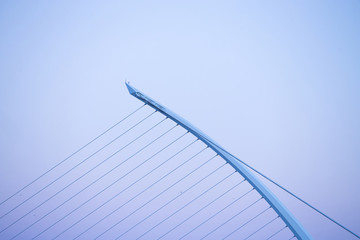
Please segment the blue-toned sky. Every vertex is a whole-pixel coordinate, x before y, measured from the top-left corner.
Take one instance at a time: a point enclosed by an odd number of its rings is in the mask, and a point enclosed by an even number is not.
[[[189,120],[234,154],[353,230],[360,235],[360,123],[360,2],[355,0],[341,1],[52,1],[1,1],[0,6],[0,163],[1,200],[54,165],[71,152],[128,113],[139,106],[139,102],[128,94],[124,84],[125,78],[135,86]],[[282,193],[275,191],[315,238],[352,239],[336,226]]]

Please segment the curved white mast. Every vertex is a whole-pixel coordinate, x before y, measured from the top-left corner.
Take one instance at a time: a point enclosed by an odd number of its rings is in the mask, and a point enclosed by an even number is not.
[[[190,123],[178,115],[144,94],[140,91],[129,85],[129,83],[126,83],[129,93],[151,107],[160,112],[175,122],[183,127],[194,135],[212,149],[225,160],[248,181],[256,190],[269,204],[276,212],[282,219],[297,238],[303,240],[308,240],[312,238],[293,215],[266,186],[245,167],[218,144],[205,134]]]

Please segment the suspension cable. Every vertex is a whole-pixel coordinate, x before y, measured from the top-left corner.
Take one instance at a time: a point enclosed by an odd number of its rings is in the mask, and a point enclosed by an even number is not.
[[[237,231],[252,221],[263,214],[270,209],[271,209],[271,206],[268,206],[268,207],[253,217],[237,228],[223,238],[224,239],[228,238],[231,235],[235,232]]]
[[[243,240],[245,240],[249,239],[249,238],[257,233],[263,229],[267,226],[269,225],[280,217],[278,214],[277,216],[265,224],[259,228],[254,232],[248,236]]]
[[[284,226],[279,230],[267,238],[266,240],[268,240],[275,236],[282,231],[287,228],[287,225]]]
[[[115,225],[113,226],[115,227],[117,225],[131,215],[133,214],[131,214],[129,215],[124,218],[119,222]],[[125,203],[120,206],[121,207],[122,207],[133,200],[133,198],[129,200]],[[121,208],[117,208],[117,209],[112,212],[114,212],[119,210]],[[106,232],[111,229],[114,228],[112,227],[110,228],[106,231]],[[94,239],[96,239],[100,236],[102,235],[102,234],[98,236]]]
[[[50,186],[69,173],[78,167],[82,164],[101,151],[114,142],[128,132],[143,122],[155,113],[157,111],[153,111],[153,112],[134,125],[118,136],[96,151],[76,165],[58,177],[54,180],[49,183],[32,195],[10,210],[1,216],[0,219],[1,219],[9,214],[37,195]]]
[[[119,167],[131,158],[140,152],[160,138],[166,134],[167,133],[165,133],[160,136],[142,148],[122,162],[120,163],[104,174],[91,183],[61,204],[38,220],[33,223],[25,229],[20,232],[12,238],[12,239],[19,235],[23,232],[28,229],[47,216],[72,199],[91,186],[110,173]],[[160,122],[155,125],[145,132],[120,149],[97,165],[81,176],[77,179],[75,181],[87,174],[106,161],[114,156],[126,147],[137,140],[141,137],[148,132],[153,129],[163,121],[166,119],[166,118]],[[14,224],[27,215],[31,213],[31,212],[39,207],[59,193],[59,191],[52,196],[33,209],[25,215],[23,216],[15,222],[10,225],[5,229],[0,232],[0,233],[4,231],[12,225]],[[73,182],[68,185],[65,188],[74,183],[75,182]],[[64,188],[61,190],[60,191],[64,191]]]
[[[226,165],[228,163],[224,163],[210,173],[193,184],[180,194],[176,196],[169,201],[167,203],[156,210],[136,224],[130,229],[134,228],[164,208],[174,201],[183,194],[189,191],[193,188],[199,184],[204,180],[213,174],[218,171]],[[206,162],[200,166],[195,170],[189,173],[171,186],[167,189],[166,190],[170,189],[170,188],[178,183],[183,180],[197,170],[213,159],[219,155],[216,155],[210,159]],[[163,193],[161,193],[149,201],[139,208],[134,211],[136,211],[140,209],[147,204],[157,197]],[[119,222],[117,223],[119,223],[124,220],[124,219]],[[141,235],[138,239],[143,236]],[[130,216],[129,214],[126,218],[129,216]],[[146,233],[147,232],[143,233],[146,234]],[[135,212],[131,213],[132,214]]]
[[[244,178],[242,181],[236,184],[232,187],[213,200],[209,203],[204,206],[200,209],[184,220],[169,230],[164,234],[159,237],[158,239],[160,239],[162,238],[184,223],[190,219],[198,213],[200,212],[225,195],[234,189],[242,183],[246,181]]]
[[[129,186],[122,190],[114,196],[109,199],[105,202],[89,213],[87,214],[79,220],[63,231],[55,237],[52,239],[55,239],[76,225],[83,220],[102,207],[117,197],[122,193],[131,187],[145,177],[158,168],[154,168],[148,173],[140,178]],[[143,190],[130,200],[134,199],[149,189],[175,171],[188,162],[195,157],[208,148],[209,147],[206,147],[183,163],[171,171],[149,186],[145,189]],[[78,208],[74,210],[70,213],[65,216],[54,224],[49,227],[45,230],[42,233],[44,232],[57,223],[66,217],[79,208],[78,206]],[[170,158],[165,161],[166,162],[172,158]],[[40,232],[36,237],[40,235],[41,234]]]
[[[38,234],[34,237],[32,238],[34,239],[38,237],[45,232],[70,215],[95,198],[103,192],[108,189],[115,184],[131,173],[131,171],[125,174],[112,183],[102,190],[81,204],[70,212],[54,223]],[[54,238],[53,239],[57,238],[58,237],[65,232],[76,225],[81,221],[104,205],[112,200],[130,187],[130,186],[129,186],[108,200],[99,207],[94,210],[78,221],[66,229]],[[178,125],[175,125],[165,133],[165,134],[169,132]],[[147,175],[140,178],[134,183],[131,186],[140,180]],[[147,173],[149,174],[155,170],[156,170],[156,168]]]
[[[136,212],[151,201],[153,200],[150,200],[144,204],[128,215],[124,218],[119,221],[103,232],[94,239],[97,239],[103,235],[110,230],[119,224],[127,218]],[[149,215],[145,218],[143,219],[132,227],[133,228],[153,215],[169,204],[177,199],[177,198],[182,194],[178,195],[174,198],[158,209],[154,212]],[[219,167],[203,178],[202,179],[191,186],[182,193],[184,193],[188,191],[204,180],[206,178],[216,172],[224,166],[225,166],[226,163],[225,163]]]
[[[195,172],[202,167],[207,164],[217,156],[219,155],[215,155],[206,161],[196,168],[191,171],[191,172],[184,176],[180,179],[164,190],[151,199],[140,207],[134,211],[134,213],[139,210],[143,207],[147,205],[149,203],[156,199],[156,198],[160,196],[168,190],[170,189],[185,179],[193,173]],[[135,226],[142,223],[144,221],[148,218],[150,217],[158,211],[161,209],[158,209],[157,211],[148,216],[140,222],[138,222]],[[164,206],[162,208],[164,207],[172,201],[176,199],[178,197],[174,197],[176,198],[172,200]],[[126,218],[131,215],[128,215],[128,216],[124,218]],[[132,212],[131,214],[133,214]]]
[[[229,219],[225,222],[220,225],[208,233],[199,240],[201,240],[205,238],[211,234],[224,225],[230,221],[234,218],[239,215],[253,206],[258,202],[264,198],[262,197],[260,197],[260,198],[256,200],[256,201],[249,205],[238,213]]]
[[[179,137],[163,148],[154,154],[146,160],[145,159],[144,163],[151,159],[163,151],[170,146],[183,137],[187,134],[188,134],[188,131],[186,132]],[[99,221],[91,226],[91,227],[82,232],[82,233],[74,238],[75,239],[79,237],[91,228],[96,225],[101,221],[103,220],[101,220]],[[137,166],[138,168],[141,164]]]
[[[29,183],[7,198],[1,202],[0,201],[0,206],[21,192],[50,172],[56,168],[76,154],[101,137],[102,136],[121,123],[134,114],[146,105],[147,104],[143,104],[142,106],[138,108],[134,111],[119,121],[109,128],[93,139],[84,145],[74,152],[51,168]]]
[[[236,169],[235,171],[229,174],[224,178],[212,186],[210,187],[206,190],[196,197],[179,209],[172,213],[172,214],[161,221],[147,231],[146,234],[144,234],[143,233],[142,237],[144,236],[148,233],[150,232],[157,227],[183,209],[188,206],[201,197],[223,182],[234,174],[236,173]],[[122,234],[115,239],[119,239],[122,236],[130,230],[128,230]],[[158,239],[162,238],[162,236],[159,238]]]
[[[254,191],[254,188],[251,189],[242,195],[240,196],[236,199],[220,210],[204,221],[188,232],[180,238],[178,239],[180,240],[182,239],[194,231],[207,222],[216,216],[229,207],[240,200],[247,195],[253,191]]]
[[[244,165],[258,174],[270,182],[301,202],[312,209],[337,225],[351,234],[359,239],[360,239],[360,236],[349,229],[340,223],[323,212],[316,208],[306,201],[296,195],[290,191],[262,173],[243,161],[224,149],[220,146],[213,142],[207,139],[210,142],[240,162]]]

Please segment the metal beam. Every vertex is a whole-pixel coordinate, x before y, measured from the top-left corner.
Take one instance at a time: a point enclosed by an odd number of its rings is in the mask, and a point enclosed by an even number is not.
[[[222,147],[201,131],[189,122],[170,110],[149,97],[145,95],[145,94],[126,83],[128,89],[130,94],[156,110],[160,112],[180,125],[190,132],[211,148],[225,160],[248,181],[256,190],[269,204],[277,213],[287,225],[297,238],[303,240],[308,240],[312,239],[311,237],[298,221],[293,215],[265,185],[256,177],[244,166],[232,156],[225,151]]]

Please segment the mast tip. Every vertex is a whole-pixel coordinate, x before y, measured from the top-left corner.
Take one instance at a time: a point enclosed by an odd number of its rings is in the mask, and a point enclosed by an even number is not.
[[[130,84],[127,80],[125,83],[128,90],[131,95],[132,95],[136,94],[137,90],[136,92],[136,88],[135,90],[131,85],[130,87]]]

